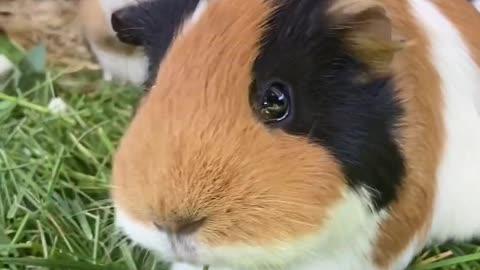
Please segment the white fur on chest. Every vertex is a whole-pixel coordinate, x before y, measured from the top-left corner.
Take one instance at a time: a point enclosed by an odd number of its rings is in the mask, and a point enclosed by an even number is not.
[[[480,69],[471,57],[469,49],[456,28],[429,0],[411,0],[412,5],[415,16],[429,37],[431,44],[431,59],[441,78],[442,91],[444,102],[443,115],[446,131],[444,151],[437,176],[438,185],[435,204],[433,224],[431,230],[431,241],[443,241],[451,238],[459,240],[464,240],[480,234],[480,217],[479,212],[480,198],[480,111],[478,106],[480,90]]]

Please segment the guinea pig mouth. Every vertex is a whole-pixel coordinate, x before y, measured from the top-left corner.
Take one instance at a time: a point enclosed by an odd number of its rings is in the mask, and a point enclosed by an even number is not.
[[[196,249],[192,239],[184,237],[170,236],[169,237],[170,243],[173,255],[174,255],[174,260],[181,262],[185,262],[193,264],[197,264],[198,262],[198,257]]]

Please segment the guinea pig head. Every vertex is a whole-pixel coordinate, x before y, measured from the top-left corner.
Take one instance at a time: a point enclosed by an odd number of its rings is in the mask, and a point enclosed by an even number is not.
[[[335,246],[349,245],[354,236],[368,231],[377,224],[379,213],[392,202],[403,171],[403,160],[395,139],[395,127],[401,112],[387,68],[395,49],[388,30],[389,22],[384,10],[373,1],[365,1],[353,6],[335,2],[310,0],[286,1],[243,0],[239,1],[210,1],[187,30],[178,33],[164,57],[153,87],[134,117],[122,140],[114,160],[113,179],[113,197],[118,224],[125,234],[142,246],[155,251],[168,260],[242,268],[282,266],[312,255],[314,251],[326,251]],[[366,57],[373,51],[383,52],[378,58]]]
[[[199,0],[144,0],[140,1],[135,1],[135,3],[116,10],[111,17],[111,24],[113,29],[116,33],[117,38],[124,43],[135,46],[142,46],[148,56],[148,71],[150,75],[144,84],[147,88],[151,87],[158,71],[161,61],[177,33],[182,28],[184,22],[191,17],[199,4]]]

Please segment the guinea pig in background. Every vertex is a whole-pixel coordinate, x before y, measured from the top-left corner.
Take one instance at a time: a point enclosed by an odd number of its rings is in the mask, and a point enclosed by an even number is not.
[[[173,38],[180,32],[188,27],[191,22],[196,20],[203,10],[207,5],[207,0],[190,0],[144,0],[135,5],[130,5],[124,8],[115,10],[111,17],[111,24],[114,30],[117,34],[117,38],[126,44],[143,48],[148,56],[148,75],[144,85],[148,88],[152,86],[162,59],[169,47]]]
[[[107,81],[115,81],[121,83],[132,83],[139,86],[145,82],[147,75],[147,59],[142,47],[127,44],[118,40],[110,22],[111,14],[120,8],[138,3],[136,0],[81,0],[79,8],[80,18],[84,33],[89,45],[97,59],[103,71],[103,79]]]
[[[200,269],[209,264],[212,270],[242,270],[261,269],[284,270],[403,270],[424,247],[449,240],[467,241],[480,236],[480,100],[480,38],[474,25],[480,25],[480,13],[467,1],[431,0],[255,0],[203,1],[156,0],[120,9],[115,14],[115,30],[120,34],[132,29],[125,42],[143,44],[149,59],[149,79],[151,87],[124,136],[114,158],[112,194],[118,227],[135,242],[173,263],[173,269]]]

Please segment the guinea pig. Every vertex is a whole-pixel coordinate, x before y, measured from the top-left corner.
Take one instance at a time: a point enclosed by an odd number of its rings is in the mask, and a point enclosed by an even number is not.
[[[473,25],[480,25],[480,13],[467,1],[431,0],[219,0],[185,1],[195,6],[175,6],[174,0],[157,0],[151,2],[119,10],[116,31],[122,32],[122,25],[137,29],[128,38],[148,47],[151,86],[120,142],[113,161],[112,196],[118,228],[135,243],[158,254],[162,259],[173,263],[173,269],[199,269],[208,264],[212,270],[244,270],[259,269],[282,270],[404,270],[423,248],[449,240],[466,241],[480,236],[480,91],[480,37]]]
[[[148,75],[144,84],[147,88],[151,87],[154,82],[161,60],[168,49],[174,36],[180,31],[188,27],[188,22],[192,20],[195,21],[195,16],[198,16],[206,5],[206,1],[199,2],[199,0],[147,0],[138,3],[137,5],[132,5],[119,9],[112,13],[111,20],[111,24],[119,40],[132,46],[139,46],[144,49],[148,59],[148,65],[147,69]]]
[[[146,69],[148,60],[142,47],[130,45],[118,40],[110,22],[111,14],[118,9],[128,6],[137,4],[137,0],[81,0],[79,3],[79,16],[82,29],[87,42],[90,48],[101,66],[103,74],[103,79],[107,81],[114,81],[120,83],[131,83],[137,85],[141,85],[145,82],[147,75]]]

